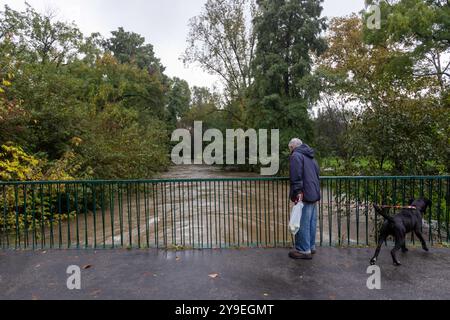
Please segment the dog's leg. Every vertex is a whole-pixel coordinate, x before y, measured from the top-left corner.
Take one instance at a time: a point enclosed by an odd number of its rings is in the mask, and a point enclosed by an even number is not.
[[[409,251],[407,247],[406,248],[406,243],[405,243],[402,248],[402,252],[405,253],[407,253]]]
[[[391,255],[393,260],[394,265],[397,266],[401,266],[401,264],[398,260],[396,256],[397,252],[402,248],[402,246],[401,244],[396,242],[395,248],[391,251]]]
[[[418,238],[420,241],[422,245],[423,250],[427,251],[428,253],[429,249],[425,240],[420,230],[416,229],[415,233]]]
[[[402,264],[398,261],[397,256],[397,252],[405,246],[405,236],[401,232],[397,231],[395,237],[395,246],[391,253],[394,265],[396,266],[400,266]]]
[[[371,265],[375,265],[377,261],[379,255],[382,247],[383,245],[383,243],[385,243],[387,239],[387,237],[383,235],[381,235],[379,241],[374,257],[371,260]]]

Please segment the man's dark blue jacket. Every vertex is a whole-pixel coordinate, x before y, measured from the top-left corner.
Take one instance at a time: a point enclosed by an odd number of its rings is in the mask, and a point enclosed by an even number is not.
[[[320,188],[320,170],[317,161],[314,159],[315,155],[315,151],[307,145],[304,144],[294,150],[290,158],[290,178],[291,184],[290,197],[293,201],[302,192],[304,195],[303,201],[307,203],[315,203],[321,199]]]

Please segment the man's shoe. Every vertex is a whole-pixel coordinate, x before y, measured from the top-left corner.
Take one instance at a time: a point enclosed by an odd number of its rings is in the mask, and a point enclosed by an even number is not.
[[[314,255],[318,252],[316,250],[312,250],[311,253],[313,255]]]
[[[289,257],[292,259],[297,260],[312,260],[312,255],[310,254],[304,254],[297,251],[292,251],[289,253]]]

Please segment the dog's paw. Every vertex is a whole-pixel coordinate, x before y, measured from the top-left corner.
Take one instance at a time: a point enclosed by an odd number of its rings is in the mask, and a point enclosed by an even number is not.
[[[397,262],[394,262],[394,266],[398,267],[402,265],[399,261],[395,261]]]

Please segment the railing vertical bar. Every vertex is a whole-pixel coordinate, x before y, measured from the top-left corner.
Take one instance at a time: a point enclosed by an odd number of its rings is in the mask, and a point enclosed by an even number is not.
[[[28,231],[29,233],[28,219],[27,200],[27,185],[24,184],[23,187],[24,206],[24,247],[25,249],[28,247],[29,241],[29,236]]]
[[[237,245],[236,244],[236,236],[235,231],[236,233],[235,224],[235,207],[234,202],[235,198],[234,193],[234,181],[231,181],[231,207],[230,214],[231,212],[231,217],[230,232],[232,226],[232,243],[230,240],[230,244],[233,246]]]
[[[209,219],[210,241],[210,249],[212,249],[214,247],[213,242],[213,223],[212,204],[212,192],[211,181],[208,181],[209,200],[209,201],[206,202],[209,204],[209,208],[208,213]]]
[[[243,195],[242,190],[242,181],[238,181],[237,184],[237,190],[238,188],[237,195],[237,200],[238,204],[237,205],[238,225],[239,225],[238,230],[238,244],[239,248],[241,246],[241,242],[244,243],[244,235],[243,220],[244,222],[243,215],[243,204],[242,200]]]
[[[200,249],[204,248],[204,224],[203,205],[203,188],[202,181],[200,181],[199,186],[200,184],[200,188],[196,191],[198,191],[198,197],[197,195],[198,204],[197,202],[199,212],[198,214],[200,226],[199,231],[200,232],[201,240]]]
[[[179,217],[180,215],[180,228],[181,244],[184,248],[185,246],[185,210],[184,205],[185,203],[183,198],[182,197],[182,189],[184,194],[184,181],[181,185],[179,181],[177,185],[178,191],[178,199],[180,212]]]
[[[260,218],[259,211],[259,182],[258,184],[255,180],[255,220],[256,240],[256,246],[259,247],[260,245],[260,230],[259,223],[260,223],[259,216]]]
[[[228,242],[227,247],[231,246],[231,219],[230,221],[231,216],[230,199],[230,188],[228,180],[225,185],[226,185],[226,191],[227,195],[226,200],[227,206],[226,213],[227,218],[227,223],[228,233],[227,231],[228,238]]]
[[[196,230],[197,236],[197,245],[199,245],[201,244],[200,237],[200,231],[201,233],[200,226],[200,222],[199,220],[201,216],[200,217],[199,206],[199,196],[200,198],[199,191],[199,185],[197,181],[195,184],[196,206],[195,215],[197,218],[197,226]]]
[[[395,179],[391,181],[392,189],[392,194],[393,196],[392,201],[392,205],[396,205],[397,203],[397,179]],[[395,207],[393,212],[394,214],[394,216],[397,212],[396,208]]]
[[[245,210],[246,232],[246,237],[247,247],[250,247],[251,240],[250,237],[250,228],[251,230],[249,223],[249,210],[248,195],[249,197],[248,182],[246,181],[244,182],[245,188]]]
[[[218,221],[217,202],[217,189],[216,191],[217,185],[216,187],[217,183],[216,181],[213,182],[214,186],[214,204],[215,230],[215,246],[216,248],[219,247],[219,233],[220,227],[218,230]],[[219,224],[220,222],[220,216],[219,218]]]
[[[133,244],[133,238],[132,240],[133,235],[132,228],[133,224],[132,223],[132,214],[131,210],[132,200],[132,185],[131,183],[127,183],[126,185],[127,189],[127,211],[128,231],[128,244],[129,248],[132,248]]]
[[[71,214],[70,195],[70,185],[66,185],[64,189],[65,190],[66,198],[66,208],[67,214],[66,212],[67,220],[67,248],[70,249],[71,247],[71,233],[70,224]]]
[[[411,197],[409,198],[414,199],[415,197],[416,190],[415,186],[416,188],[416,183],[415,179],[411,179],[412,183],[412,186]],[[411,240],[413,244],[414,246],[415,244],[415,236],[413,231],[411,234]]]
[[[32,214],[32,250],[35,250],[36,246],[36,236],[37,238],[36,229],[36,202],[35,187],[33,184],[31,187],[32,208],[31,206]]]
[[[110,203],[110,210],[111,230],[111,245],[114,250],[115,247],[115,241],[116,243],[115,234],[115,190],[116,184],[112,183],[110,185],[109,183]]]
[[[339,185],[337,194],[338,200],[338,213],[337,217],[338,221],[338,243],[340,247],[342,244],[342,228],[341,230],[342,224],[341,218],[342,202],[341,204],[342,198],[342,179],[339,179]]]
[[[209,182],[207,181],[206,180],[204,184],[205,194],[204,192],[206,200],[205,202],[204,200],[205,206],[204,204],[205,210],[205,217],[206,223],[205,221],[206,227],[206,244],[207,248],[210,248],[210,243],[211,231],[210,226],[211,220],[210,218],[208,205],[209,201],[208,196],[209,198],[209,193],[210,189],[208,188],[207,187]]]
[[[59,249],[61,249],[63,244],[62,233],[62,208],[61,191],[61,187],[59,183],[57,185],[58,203],[58,222],[59,240]]]
[[[446,228],[447,234],[446,241],[449,242],[450,242],[450,201],[450,179],[449,177],[446,181],[447,188],[446,197]]]
[[[85,248],[87,249],[89,245],[88,234],[88,202],[86,188],[86,184],[83,183],[82,185],[83,201],[84,221],[84,225],[85,231],[84,229],[85,243]]]
[[[79,186],[78,184],[74,184],[74,199],[75,205],[76,223],[76,245],[77,249],[80,249],[80,243],[79,224],[79,218],[80,212],[79,207],[78,190]]]
[[[153,183],[151,184],[152,188],[153,207],[154,225],[154,231],[155,247],[158,248],[159,248],[159,229],[158,231],[159,224],[158,208],[157,191],[158,193],[157,185],[155,188],[155,183]]]
[[[3,230],[4,230],[6,246],[8,249],[10,245],[9,236],[8,222],[9,208],[9,200],[7,195],[8,193],[6,192],[7,186],[5,185],[4,184],[2,189],[3,197],[3,201],[4,199],[3,208],[4,226]],[[8,209],[8,216],[7,213],[7,207]]]
[[[93,248],[96,249],[97,249],[97,203],[96,184],[94,183],[91,184],[92,190],[92,197],[93,205],[92,203],[93,219]]]
[[[349,180],[347,180],[346,187],[346,196],[345,194],[346,200],[346,208],[347,228],[347,243],[349,247],[351,243],[351,200],[350,196],[352,192],[351,191],[351,181]]]
[[[360,196],[360,182],[359,180],[355,180],[355,184],[356,200],[356,236],[357,246],[359,246],[360,242],[360,203],[361,205]]]
[[[369,242],[369,183],[368,179],[365,179],[365,183],[364,181],[365,187],[364,195],[365,201],[365,220],[366,226],[365,230],[366,236],[366,244],[368,247],[370,243]]]
[[[44,186],[43,184],[39,184],[39,195],[41,210],[40,215],[41,213],[41,219],[40,223],[41,229],[41,247],[42,251],[45,247],[46,245],[45,225],[46,217],[45,209],[44,196]]]
[[[434,239],[433,238],[432,224],[433,206],[435,205],[433,202],[432,206],[427,209],[428,213],[429,229],[429,240],[432,246],[433,246]],[[428,199],[434,200],[433,199],[433,180],[429,179],[428,180]]]
[[[266,184],[267,184],[266,181],[263,181],[263,194],[264,214],[264,219],[265,239],[265,246],[268,247],[270,242],[270,225],[268,225],[268,218],[267,207],[268,207],[267,203],[268,197],[266,191],[267,191]]]
[[[163,202],[162,209],[162,220],[163,224],[162,228],[163,236],[163,247],[167,249],[168,240],[167,237],[167,200],[166,187],[166,183],[162,183],[164,184],[161,184],[161,190],[162,204]]]
[[[141,185],[138,181],[138,183],[134,184],[135,188],[135,195],[136,215],[137,235],[137,243],[139,250],[141,247],[141,198]]]
[[[323,181],[321,181],[320,184],[319,189],[320,187],[321,198],[318,202],[318,212],[319,231],[319,246],[322,247],[323,245],[323,198],[324,190]]]
[[[279,203],[279,181],[274,181],[274,187],[273,185],[275,197],[274,206],[274,210],[276,210],[276,214],[277,224],[275,239],[276,239],[277,247],[281,246],[280,235],[280,228],[283,224],[283,217],[282,213],[280,216]]]
[[[193,217],[193,212],[192,214],[193,209],[193,207],[191,211],[191,184],[189,181],[187,184],[187,192],[188,210],[188,222],[189,240],[189,244],[192,248],[193,246],[193,233],[191,221]]]
[[[287,182],[282,182],[281,186],[282,200],[282,207],[283,217],[288,217],[289,215],[288,210],[289,206],[288,206],[286,201],[288,201],[290,200],[285,198],[290,198],[286,195],[288,195],[287,190]],[[288,230],[287,225],[284,225],[283,228],[283,244],[286,248],[288,241]],[[284,218],[284,221],[286,221],[286,218]]]
[[[15,205],[15,212],[16,224],[15,231],[16,229],[15,244],[15,249],[17,249],[21,246],[20,233],[19,213],[19,204],[18,206],[19,201],[18,196],[19,198],[19,192],[18,187],[16,184],[14,187],[14,195],[15,201],[14,199]]]
[[[196,184],[197,183],[193,182],[191,184],[191,207],[192,213],[191,211],[192,219],[192,226],[191,230],[192,234],[192,247],[195,248],[196,242],[196,231],[195,233],[196,227],[195,219],[196,211],[195,204],[194,191],[196,192],[195,190]]]
[[[438,201],[437,212],[438,232],[438,241],[441,242],[442,242],[441,223],[442,222],[441,219],[442,210],[441,206],[442,198],[442,180],[439,180],[438,183]]]
[[[176,235],[176,216],[175,218],[176,213],[176,209],[174,209],[173,187],[173,183],[171,182],[169,182],[169,189],[170,209],[170,216],[169,214],[171,221],[171,235],[172,239],[171,244],[174,248],[175,247],[177,246]]]
[[[144,183],[143,185],[144,189],[144,211],[145,217],[146,237],[146,247],[147,249],[150,248],[150,220],[149,213],[150,207],[149,209],[150,203],[148,189],[149,185],[148,183]]]
[[[276,211],[275,190],[275,181],[271,181],[273,182],[270,182],[271,190],[272,191],[268,194],[272,194],[272,212],[271,217],[272,215],[273,235],[273,245],[276,249],[278,247],[277,244],[277,233],[279,225],[279,217],[277,209]]]
[[[222,216],[225,217],[225,216],[226,215],[222,214],[221,197],[222,192],[221,191],[221,187],[222,183],[220,182],[218,182],[217,190],[218,190],[217,196],[218,208],[219,215],[218,219],[219,227],[219,248],[221,249],[224,243],[225,239],[225,234],[224,232],[224,236],[222,239],[222,229],[224,229],[221,224],[222,222]]]
[[[253,193],[252,183],[250,180],[247,184],[249,201],[249,230],[250,234],[249,241],[249,245],[253,246],[254,242],[253,233],[254,228],[253,227],[253,219],[254,215],[253,210],[253,202],[254,198]]]
[[[124,196],[123,191],[124,185],[121,183],[119,183],[118,186],[118,203],[119,209],[118,207],[119,213],[119,220],[120,238],[120,242],[122,249],[124,246],[124,215],[123,198]]]
[[[106,217],[105,198],[105,186],[102,182],[102,184],[100,184],[100,188],[101,194],[100,193],[101,201],[100,199],[101,205],[101,211],[102,229],[102,237],[103,249],[107,248],[106,247]]]
[[[377,212],[374,212],[374,221],[375,225],[374,227],[375,231],[374,238],[375,239],[375,243],[378,243],[378,216]],[[374,192],[374,196],[373,203],[378,204],[378,180],[377,180],[373,182]]]
[[[328,218],[329,238],[329,245],[332,246],[333,240],[333,217],[332,219],[333,213],[332,203],[333,199],[333,182],[332,180],[328,180],[327,182],[328,196]]]

